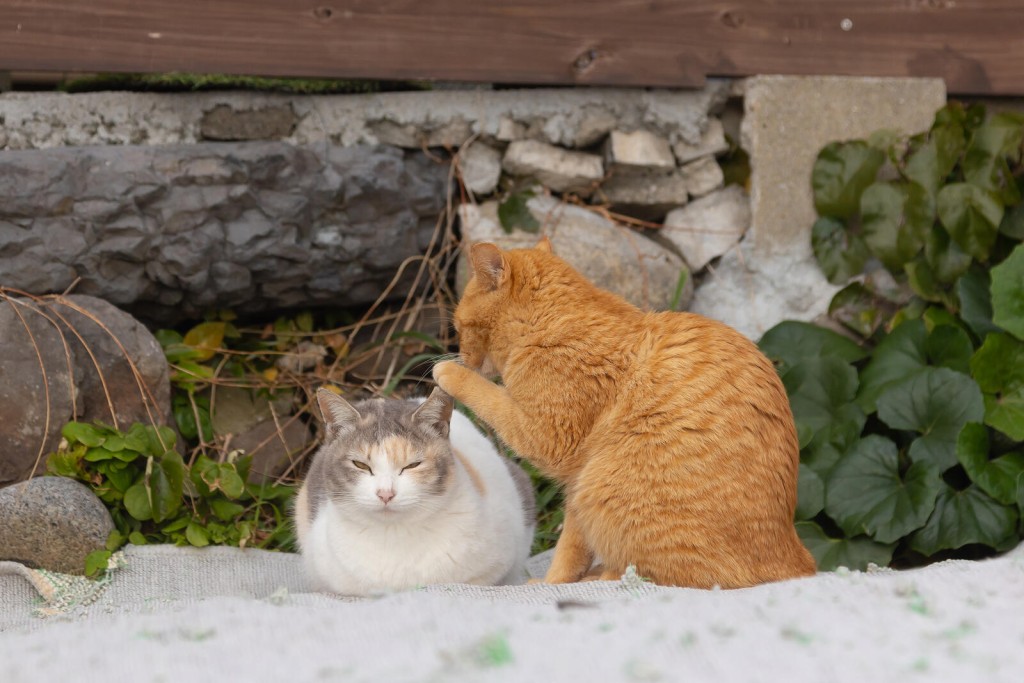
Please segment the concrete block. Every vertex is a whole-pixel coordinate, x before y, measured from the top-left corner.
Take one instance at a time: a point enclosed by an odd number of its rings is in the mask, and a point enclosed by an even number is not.
[[[568,192],[587,193],[604,177],[604,170],[601,158],[597,155],[570,151],[534,140],[522,140],[510,143],[503,160],[503,169],[512,175],[533,178],[547,187],[558,192]]]
[[[500,178],[502,163],[502,155],[500,151],[480,142],[474,142],[460,152],[459,159],[459,168],[464,185],[473,193],[480,196],[487,195],[493,192]]]
[[[702,197],[723,186],[724,182],[724,175],[721,168],[713,156],[705,156],[682,167],[680,172],[688,188],[689,196],[694,197]]]
[[[691,144],[683,140],[678,141],[672,148],[677,162],[682,165],[699,158],[710,155],[716,156],[725,152],[729,147],[726,139],[722,121],[717,118],[709,118],[707,126],[697,144]]]
[[[668,141],[664,138],[645,130],[638,130],[630,132],[616,130],[610,132],[605,148],[606,160],[609,168],[625,170],[662,170],[673,169],[676,164]]]
[[[743,189],[735,185],[730,186],[699,199],[684,207],[671,211],[665,219],[664,226],[658,233],[678,248],[691,268],[696,272],[704,268],[711,260],[724,254],[738,242],[748,228],[750,221],[749,199]]]

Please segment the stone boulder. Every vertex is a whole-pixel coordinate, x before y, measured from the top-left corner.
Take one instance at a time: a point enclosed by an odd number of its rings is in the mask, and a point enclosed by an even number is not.
[[[133,422],[165,424],[170,421],[170,389],[167,364],[160,345],[138,321],[106,302],[82,294],[33,300],[9,298],[0,302],[0,379],[0,424],[15,425],[9,429],[0,429],[0,484],[23,479],[41,470],[46,455],[56,449],[63,425],[72,420],[99,421],[125,428]]]
[[[41,477],[0,489],[0,560],[12,560],[30,567],[71,574],[84,574],[86,556],[93,551],[103,549],[114,524],[106,507],[85,485],[72,479],[60,477]]]
[[[404,260],[425,251],[447,197],[447,164],[436,162],[420,152],[405,152],[393,147],[294,146],[276,141],[158,146],[86,147],[10,152],[0,155],[0,252],[3,256],[2,284],[35,294],[63,291],[78,278],[77,293],[96,295],[151,322],[171,324],[185,318],[197,318],[210,308],[231,308],[244,315],[293,306],[364,305],[376,299]],[[408,283],[399,283],[395,297],[406,294]]]
[[[555,253],[563,258],[598,286],[620,295],[639,307],[655,310],[667,310],[675,302],[677,310],[685,308],[692,294],[692,279],[686,265],[680,257],[637,231],[609,220],[594,211],[561,202],[551,196],[538,196],[527,200],[527,208],[541,226],[537,234],[518,230],[506,233],[497,217],[498,201],[492,201],[477,205],[462,205],[459,209],[464,245],[480,242],[492,242],[504,249],[533,247],[542,234],[549,237]],[[460,295],[468,279],[467,250],[464,247],[457,271],[457,288]],[[676,297],[681,282],[683,287]]]

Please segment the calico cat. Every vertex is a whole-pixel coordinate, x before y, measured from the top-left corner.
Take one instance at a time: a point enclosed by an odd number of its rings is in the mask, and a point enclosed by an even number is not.
[[[346,595],[366,595],[438,583],[458,582],[491,585],[523,582],[536,519],[530,478],[517,464],[498,454],[494,446],[465,416],[453,411],[453,400],[438,388],[425,400],[372,399],[352,405],[333,392],[320,388],[317,398],[326,427],[325,441],[316,454],[299,493],[294,514],[300,548],[308,574],[319,587]]]
[[[565,521],[545,582],[558,583],[581,580],[597,555],[605,567],[599,578],[616,579],[632,564],[639,575],[665,585],[734,588],[813,574],[816,564],[796,534],[794,522],[799,455],[794,421],[784,388],[769,360],[747,338],[720,322],[684,312],[646,312],[595,286],[551,252],[546,238],[536,248],[502,251],[488,242],[472,246],[472,276],[454,313],[462,360],[436,364],[433,375],[439,386],[465,404],[519,454],[565,487]],[[487,361],[501,375],[504,386],[495,385],[476,371]]]

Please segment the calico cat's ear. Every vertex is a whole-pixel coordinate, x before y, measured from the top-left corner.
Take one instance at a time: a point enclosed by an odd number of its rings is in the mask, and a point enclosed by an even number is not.
[[[543,252],[552,253],[553,251],[552,245],[548,237],[549,236],[544,235],[541,239],[535,246],[534,248]]]
[[[509,265],[507,260],[496,245],[484,242],[472,245],[470,256],[474,273],[487,290],[493,291],[506,281],[509,275]]]
[[[454,404],[453,398],[439,388],[435,388],[430,395],[412,414],[412,421],[415,426],[421,427],[430,433],[443,438],[448,438],[450,429],[450,420],[452,415]]]
[[[333,435],[354,428],[358,423],[361,416],[355,408],[339,395],[321,387],[317,392],[317,400],[328,434]]]

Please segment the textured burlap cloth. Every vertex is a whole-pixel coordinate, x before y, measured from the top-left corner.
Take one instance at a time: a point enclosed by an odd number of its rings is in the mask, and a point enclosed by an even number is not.
[[[0,562],[0,683],[87,681],[147,683],[151,681],[364,681],[373,683],[415,681],[745,681],[799,683],[912,681],[1024,681],[1024,545],[1000,558],[980,562],[950,561],[911,571],[839,572],[731,592],[656,587],[629,575],[619,582],[593,582],[564,586],[531,585],[510,587],[438,586],[371,599],[350,599],[310,591],[295,555],[226,548],[128,547],[101,584]],[[541,574],[546,557],[536,557],[530,573]]]

